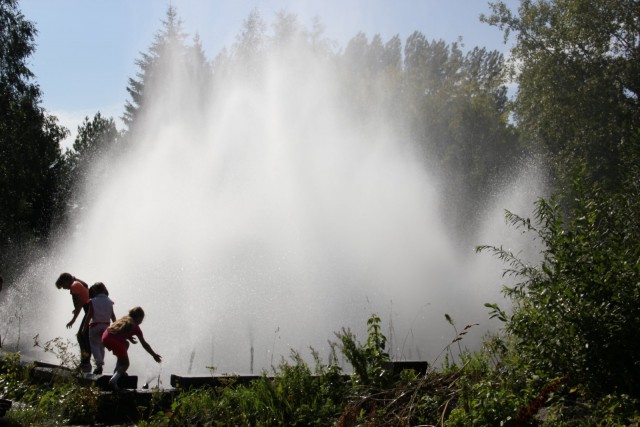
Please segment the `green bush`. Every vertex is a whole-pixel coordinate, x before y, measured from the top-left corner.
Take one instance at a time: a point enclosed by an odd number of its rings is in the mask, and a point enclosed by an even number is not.
[[[354,371],[354,382],[359,385],[377,387],[381,387],[388,386],[392,379],[392,371],[385,368],[385,364],[390,361],[389,354],[385,351],[386,343],[386,338],[381,330],[381,320],[378,315],[373,314],[367,321],[368,329],[368,338],[364,345],[360,344],[350,330],[343,328],[341,332],[336,334],[341,343],[341,350],[344,355],[352,366]]]
[[[538,267],[525,264],[516,256],[500,247],[481,246],[478,250],[489,250],[508,263],[509,267],[505,273],[521,279],[519,283],[505,288],[504,292],[513,302],[513,313],[505,320],[506,331],[513,339],[526,364],[544,373],[548,378],[568,375],[574,384],[585,383],[594,394],[627,393],[633,396],[640,396],[640,270],[640,196],[638,180],[630,180],[626,192],[615,195],[602,194],[595,190],[588,193],[577,187],[577,197],[571,209],[564,211],[554,199],[537,201],[534,223],[508,212],[506,217],[510,223],[533,234],[544,246],[542,263]]]
[[[283,360],[275,370],[275,375],[271,378],[265,375],[247,385],[234,384],[231,377],[229,385],[215,389],[205,389],[182,392],[173,403],[170,413],[162,412],[155,415],[149,420],[139,425],[206,426],[320,426],[331,425],[340,413],[348,388],[340,368],[333,364],[325,365],[321,364],[315,352],[316,368],[313,372],[297,352],[293,352],[291,357],[293,364]]]
[[[93,388],[80,386],[73,376],[67,377],[60,376],[50,383],[46,384],[32,381],[30,367],[25,367],[20,364],[20,355],[16,354],[8,354],[2,358],[2,371],[0,375],[0,389],[3,397],[15,401],[19,401],[21,405],[15,405],[7,414],[7,419],[20,425],[93,424],[96,420],[98,407],[97,400],[97,392]]]

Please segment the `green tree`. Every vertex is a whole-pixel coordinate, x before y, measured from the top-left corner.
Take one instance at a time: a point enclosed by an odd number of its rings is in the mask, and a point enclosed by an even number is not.
[[[186,53],[185,62],[186,60],[187,73],[190,77],[191,85],[190,84],[191,91],[190,95],[194,100],[194,105],[197,111],[203,111],[204,104],[208,101],[208,97],[212,83],[212,69],[204,51],[201,40],[198,34],[195,34],[192,45],[186,48]]]
[[[512,50],[514,74],[519,87],[515,107],[516,119],[520,129],[534,147],[540,147],[549,154],[557,177],[561,178],[561,185],[569,183],[577,171],[586,163],[587,173],[584,177],[589,183],[599,183],[606,189],[617,189],[624,180],[624,169],[631,151],[637,151],[638,141],[640,78],[640,25],[637,0],[522,0],[516,15],[502,1],[492,4],[493,15],[481,19],[504,30],[505,38],[514,35],[516,45]]]
[[[73,144],[73,148],[78,168],[84,169],[99,158],[107,153],[118,141],[119,133],[113,118],[104,118],[99,111],[91,121],[87,116],[78,128],[78,133]]]
[[[250,76],[254,78],[259,76],[263,61],[264,46],[266,39],[266,24],[257,11],[252,11],[244,23],[243,28],[236,38],[236,41],[232,47],[231,52],[236,64],[242,64],[236,71],[244,70],[243,75]]]
[[[351,119],[354,123],[366,120],[385,123],[398,129],[402,129],[405,112],[403,108],[403,73],[401,59],[402,55],[400,38],[396,35],[385,43],[380,35],[376,34],[369,40],[365,33],[359,32],[348,43],[342,54],[338,56],[338,62],[342,87],[341,91],[345,96],[345,105],[349,108],[353,115]]]
[[[276,21],[272,24],[273,32],[272,43],[275,45],[284,47],[293,43],[298,40],[303,39],[305,35],[302,27],[296,15],[279,11],[276,16]]]
[[[63,170],[59,192],[62,200],[66,201],[65,217],[60,220],[68,220],[73,211],[85,205],[83,187],[91,176],[94,180],[105,180],[108,175],[109,165],[120,152],[115,149],[121,138],[121,133],[117,128],[113,118],[104,118],[99,111],[91,120],[87,116],[78,128],[78,132],[71,150],[67,150],[64,154]]]
[[[156,34],[154,40],[149,49],[136,63],[139,68],[135,78],[130,78],[127,90],[132,99],[126,101],[123,119],[128,131],[130,130],[146,108],[150,108],[155,102],[172,102],[168,98],[167,88],[172,87],[166,82],[179,77],[174,74],[178,72],[176,65],[184,64],[184,57],[186,49],[184,41],[186,36],[182,29],[182,23],[177,14],[176,8],[169,6],[166,15],[166,19],[162,21],[162,27]]]
[[[455,220],[456,228],[463,226],[464,234],[472,235],[475,214],[490,196],[492,185],[509,176],[522,153],[514,127],[509,123],[508,114],[503,55],[498,52],[476,47],[465,54],[458,43],[448,44],[441,40],[428,41],[422,33],[414,32],[407,40],[404,48],[405,86],[405,110],[412,138],[423,151],[426,165],[441,178],[441,191],[447,194],[447,215]]]
[[[58,198],[58,185],[63,158],[58,144],[68,134],[67,130],[59,126],[55,117],[48,115],[40,105],[41,93],[27,64],[28,59],[35,49],[34,39],[37,31],[33,23],[25,19],[19,9],[17,0],[0,0],[0,206],[0,270],[7,272],[18,268],[19,259],[26,246],[34,242],[46,240],[54,220],[60,212],[64,202]]]
[[[508,212],[507,218],[511,224],[533,234],[543,245],[543,259],[539,266],[528,265],[504,248],[483,246],[479,250],[490,250],[509,265],[505,273],[520,279],[517,283],[505,288],[504,292],[514,303],[513,312],[506,320],[506,331],[514,339],[516,351],[523,362],[533,372],[543,372],[549,377],[568,375],[574,383],[587,384],[592,393],[603,394],[615,392],[640,396],[640,328],[640,226],[637,219],[640,215],[640,176],[636,167],[633,177],[623,182],[624,191],[614,195],[597,189],[585,191],[579,186],[574,192],[578,195],[574,208],[567,213],[553,200],[538,200],[534,222]],[[493,305],[496,314],[504,318],[505,314]]]
[[[159,30],[155,35],[153,43],[136,63],[139,69],[135,78],[130,78],[127,90],[131,97],[126,103],[123,118],[126,127],[122,140],[123,149],[129,145],[126,141],[136,140],[135,135],[138,124],[144,129],[175,119],[175,114],[180,114],[183,122],[188,122],[196,130],[207,118],[202,116],[209,98],[212,81],[212,70],[204,52],[198,33],[193,38],[193,43],[189,45],[186,41],[188,36],[183,30],[182,23],[174,7],[170,6]],[[154,123],[148,123],[149,117],[153,117]]]

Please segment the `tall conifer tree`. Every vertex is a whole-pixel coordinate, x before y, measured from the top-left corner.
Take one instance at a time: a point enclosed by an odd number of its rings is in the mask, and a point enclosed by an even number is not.
[[[166,66],[176,59],[176,55],[184,55],[184,41],[186,36],[182,29],[182,23],[178,16],[175,8],[171,6],[167,9],[166,18],[162,22],[162,27],[156,34],[153,42],[148,51],[141,54],[143,56],[135,62],[139,69],[135,78],[130,78],[127,90],[132,99],[126,102],[123,120],[128,130],[130,130],[149,100],[149,96],[153,91],[162,87],[168,68]]]

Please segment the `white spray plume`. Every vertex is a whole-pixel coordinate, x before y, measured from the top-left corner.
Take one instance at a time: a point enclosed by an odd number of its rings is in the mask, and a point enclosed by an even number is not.
[[[39,333],[41,341],[58,336],[74,337],[63,328],[70,318],[71,300],[52,285],[59,274],[65,270],[90,283],[101,281],[107,285],[118,317],[137,304],[144,308],[147,316],[141,327],[149,344],[164,358],[162,374],[185,373],[191,365],[190,354],[195,351],[193,373],[206,373],[206,366],[216,366],[218,372],[249,372],[251,347],[255,349],[255,372],[272,367],[293,348],[305,354],[309,345],[328,356],[328,343],[342,327],[351,328],[361,340],[366,340],[366,320],[373,312],[382,316],[394,358],[431,360],[451,340],[453,332],[443,318],[446,312],[461,324],[480,322],[483,331],[489,328],[484,304],[499,298],[501,265],[474,254],[471,247],[457,248],[439,208],[443,195],[436,192],[433,179],[392,122],[376,113],[354,122],[335,66],[309,51],[296,51],[294,55],[268,58],[259,82],[229,76],[212,94],[193,87],[181,66],[173,64],[171,84],[146,100],[149,107],[141,119],[132,151],[88,182],[86,207],[74,229],[66,233],[52,252],[34,264],[4,302],[3,313],[14,303],[25,307],[21,339]],[[132,372],[148,380],[159,369],[141,348],[131,346]],[[529,190],[514,192],[500,203],[522,206],[538,191],[536,180],[527,180]],[[493,210],[490,223],[504,225],[501,212]],[[116,360],[107,355],[107,373]],[[196,96],[206,102],[191,103]]]

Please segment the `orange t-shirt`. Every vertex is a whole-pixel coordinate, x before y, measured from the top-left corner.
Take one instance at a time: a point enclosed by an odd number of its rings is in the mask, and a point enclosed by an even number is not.
[[[80,304],[81,307],[88,303],[90,298],[89,297],[89,293],[88,289],[82,283],[78,281],[74,281],[70,288],[70,293],[73,295],[78,295]]]

